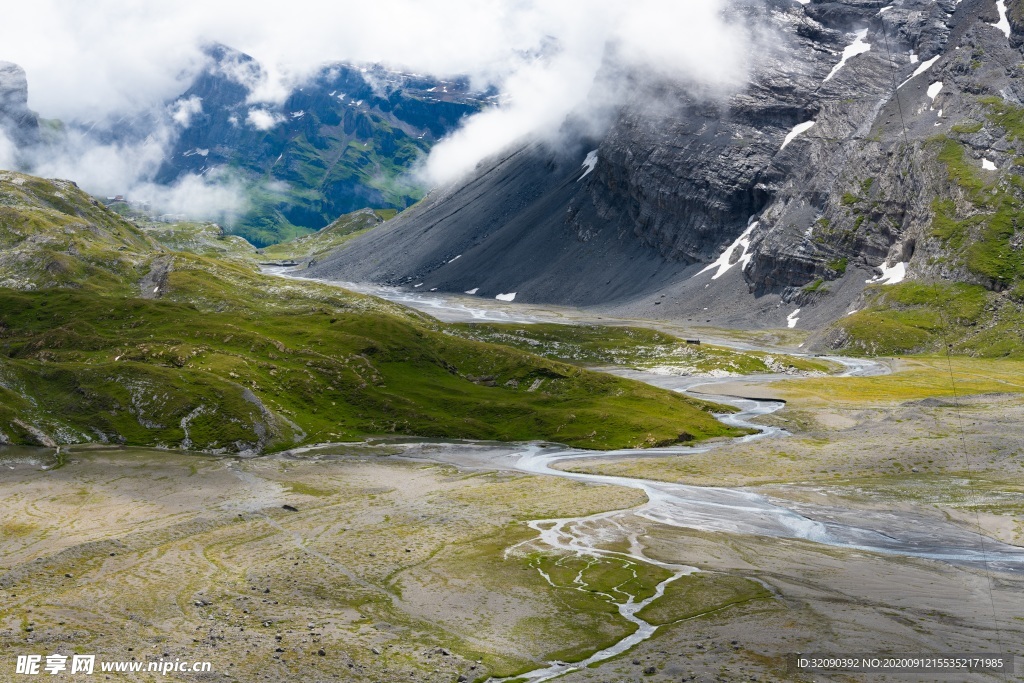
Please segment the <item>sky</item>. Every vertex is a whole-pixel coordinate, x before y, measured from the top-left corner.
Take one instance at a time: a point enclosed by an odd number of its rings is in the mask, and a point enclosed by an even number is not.
[[[498,85],[502,94],[501,106],[470,118],[459,131],[435,147],[420,173],[432,185],[451,181],[481,160],[524,136],[552,134],[571,111],[586,114],[589,103],[618,97],[614,82],[595,99],[594,78],[610,44],[624,64],[685,77],[712,88],[730,88],[743,81],[752,38],[747,29],[722,18],[726,0],[394,0],[318,2],[295,0],[285,3],[254,0],[177,0],[173,4],[120,0],[35,0],[5,7],[0,32],[0,59],[19,63],[29,74],[29,106],[47,118],[84,121],[98,120],[159,107],[186,89],[189,80],[202,66],[201,44],[218,41],[256,57],[270,76],[250,92],[251,102],[273,104],[320,66],[331,61],[379,62],[437,76],[469,74],[477,85]],[[144,150],[78,149],[51,169],[99,177],[104,166],[112,182],[144,182],[158,153],[175,132],[174,125]],[[90,177],[73,178],[89,187]],[[0,162],[6,155],[0,140]]]

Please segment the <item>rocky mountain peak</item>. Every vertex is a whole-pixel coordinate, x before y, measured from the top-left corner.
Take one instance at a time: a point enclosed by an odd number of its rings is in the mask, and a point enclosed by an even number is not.
[[[16,64],[0,60],[0,110],[9,111],[27,108],[28,86],[26,73],[23,68]]]
[[[28,85],[26,72],[20,65],[0,60],[0,130],[17,145],[21,146],[39,141],[38,118],[28,107]]]

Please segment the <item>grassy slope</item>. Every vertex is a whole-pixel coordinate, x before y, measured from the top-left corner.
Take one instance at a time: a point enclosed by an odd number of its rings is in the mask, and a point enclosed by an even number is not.
[[[670,367],[694,374],[720,370],[743,374],[764,373],[789,370],[828,372],[831,368],[827,363],[793,356],[755,352],[743,353],[706,344],[688,345],[681,339],[665,333],[644,328],[588,325],[533,324],[527,325],[489,323],[454,325],[450,328],[453,332],[472,339],[505,345],[579,365],[623,365],[637,367]]]
[[[308,261],[334,249],[355,236],[373,228],[396,214],[395,210],[386,209],[380,210],[362,209],[362,210],[341,216],[326,227],[314,233],[293,239],[289,241],[263,248],[259,250],[258,256],[261,261]]]
[[[48,181],[11,172],[0,172],[0,287],[27,289],[51,287],[69,287],[123,294],[130,290],[130,284],[157,245],[137,228],[101,206],[68,181]]]
[[[170,224],[149,222],[139,222],[144,233],[164,247],[173,251],[182,251],[207,256],[248,261],[251,262],[256,256],[256,248],[242,237],[226,234],[221,227],[213,223],[197,223],[187,222]]]
[[[592,448],[652,445],[738,433],[718,422],[698,404],[673,393],[598,374],[505,347],[465,340],[446,333],[435,321],[392,304],[328,287],[261,277],[250,264],[187,253],[161,253],[145,235],[72,187],[63,187],[69,203],[56,215],[48,208],[32,208],[33,196],[26,194],[3,221],[5,236],[25,216],[52,216],[53,221],[35,220],[36,235],[61,234],[66,223],[82,223],[83,249],[65,259],[44,240],[35,245],[20,232],[5,243],[4,258],[13,250],[56,260],[76,278],[54,281],[39,275],[46,291],[0,290],[0,430],[11,441],[55,443],[97,440],[203,449],[283,448],[295,443],[354,438],[377,433],[512,440],[547,439]],[[149,272],[158,292],[158,299],[138,299],[138,280]],[[44,199],[59,187],[39,180]]]
[[[960,357],[917,356],[912,359],[904,359],[898,372],[888,375],[872,377],[814,378],[798,381],[785,381],[771,385],[789,399],[802,399],[853,404],[875,405],[889,401],[903,401],[954,396],[954,391],[959,396],[992,393],[1024,393],[1024,362],[1018,360],[998,359],[976,359]]]

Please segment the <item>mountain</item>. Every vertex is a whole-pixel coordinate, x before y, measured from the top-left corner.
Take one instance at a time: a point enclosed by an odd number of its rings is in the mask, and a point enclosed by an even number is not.
[[[183,94],[168,105],[183,126],[154,179],[167,186],[189,174],[222,173],[245,184],[251,207],[237,222],[236,231],[260,246],[326,226],[339,216],[362,208],[403,209],[421,198],[424,189],[408,176],[414,165],[436,141],[455,128],[463,118],[486,105],[493,93],[475,93],[465,79],[446,80],[392,71],[378,65],[330,64],[289,94],[280,105],[250,103],[250,91],[266,77],[260,65],[248,55],[221,45],[207,47],[208,64]]]
[[[98,120],[60,122],[42,121],[27,106],[27,77],[22,67],[0,61],[0,130],[22,158],[18,166],[31,171],[31,159],[67,154],[80,155],[94,145],[122,146],[164,144],[164,154],[157,167],[136,180],[168,187],[200,177],[213,184],[231,187],[241,193],[243,208],[221,207],[222,220],[231,231],[262,247],[321,229],[342,215],[365,208],[401,210],[421,199],[425,190],[412,171],[436,141],[456,128],[463,118],[494,102],[495,91],[475,92],[465,78],[444,79],[390,70],[380,65],[328,64],[287,95],[280,104],[251,102],[253,91],[265,84],[267,76],[260,63],[242,52],[217,44],[205,47],[205,65],[181,95],[147,110]],[[144,204],[145,196],[127,198]],[[90,178],[78,178],[88,187]]]
[[[454,438],[514,440],[553,439],[589,448],[613,448],[695,440],[743,432],[718,422],[710,413],[725,409],[632,381],[597,373],[501,345],[469,339],[431,318],[387,302],[325,285],[263,276],[238,244],[214,227],[183,226],[181,235],[168,226],[140,227],[108,209],[68,181],[54,181],[0,171],[0,442],[44,445],[95,442],[234,453],[256,453],[385,433]],[[357,214],[347,222],[354,225],[375,215]]]
[[[1019,170],[1024,116],[1020,44],[1024,41],[1024,3],[981,0],[811,1],[772,0],[737,4],[734,16],[777,38],[755,57],[747,86],[720,101],[699,95],[686,83],[644,73],[631,74],[634,89],[604,134],[590,140],[567,121],[561,146],[527,140],[484,162],[464,180],[436,191],[380,228],[355,238],[307,270],[314,277],[372,281],[492,297],[602,307],[617,313],[741,327],[793,327],[823,331],[811,341],[817,346],[891,352],[940,347],[947,332],[966,349],[976,342],[994,354],[1008,350],[990,339],[1016,335],[1011,351],[1020,353],[1024,268],[1018,212],[1024,192]]]
[[[0,61],[0,132],[10,140],[15,146],[22,147],[37,143],[40,138],[38,116],[28,108],[28,85],[25,71],[19,66],[10,62]]]

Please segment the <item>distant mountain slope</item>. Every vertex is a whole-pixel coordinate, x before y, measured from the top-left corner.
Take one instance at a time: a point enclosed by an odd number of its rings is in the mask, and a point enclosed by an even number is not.
[[[307,270],[312,277],[337,277],[352,281],[369,281],[459,292],[473,290],[481,296],[516,293],[535,301],[554,301],[586,305],[631,296],[665,284],[679,271],[677,267],[666,268],[664,259],[631,236],[604,229],[582,241],[566,230],[566,214],[573,198],[579,194],[585,169],[571,155],[561,155],[540,144],[514,149],[458,188],[438,191],[382,226],[353,239],[333,255],[322,257]],[[585,209],[590,220],[599,220],[592,205]]]
[[[278,105],[251,101],[252,93],[267,77],[254,58],[224,45],[205,47],[207,62],[183,94],[146,111],[97,121],[44,122],[27,108],[28,82],[23,68],[0,61],[0,134],[14,146],[20,168],[31,171],[31,160],[69,153],[72,160],[92,145],[152,145],[153,140],[166,140],[166,153],[158,168],[135,180],[170,187],[181,181],[203,177],[205,181],[240,188],[245,200],[240,215],[230,206],[221,207],[221,223],[261,247],[324,228],[339,216],[365,208],[402,210],[422,197],[425,189],[412,172],[434,143],[457,127],[463,118],[492,103],[496,93],[472,91],[466,79],[442,79],[393,71],[379,65],[328,64]],[[151,197],[130,195],[128,199],[143,204]],[[91,178],[77,178],[87,188]],[[116,193],[129,193],[127,186]]]
[[[237,231],[259,246],[325,226],[339,216],[363,208],[402,209],[419,199],[424,191],[408,175],[414,164],[437,140],[455,128],[462,118],[479,110],[487,101],[487,94],[472,92],[466,81],[438,79],[389,71],[380,66],[330,65],[292,94],[279,106],[250,103],[247,82],[258,82],[262,75],[261,66],[249,56],[220,45],[208,47],[209,65],[172,105],[187,122],[154,180],[169,185],[186,174],[202,174],[221,169],[247,183],[251,208],[238,222]]]
[[[686,84],[635,73],[636,90],[601,140],[578,140],[555,152],[528,141],[487,161],[461,183],[433,192],[424,202],[375,231],[356,238],[308,270],[315,277],[369,280],[490,296],[516,291],[516,300],[601,305],[620,313],[750,327],[822,328],[852,312],[898,300],[876,294],[902,287],[901,280],[958,281],[982,290],[983,307],[1019,306],[1021,227],[1015,217],[1024,201],[1018,163],[1023,158],[1021,52],[1024,4],[1013,0],[1005,11],[992,0],[927,0],[798,2],[750,0],[733,11],[780,38],[757,58],[747,87],[720,103],[695,97]],[[871,328],[862,324],[853,332],[822,337],[818,343],[844,347]],[[885,348],[925,348],[939,343],[934,331],[898,343]]]

